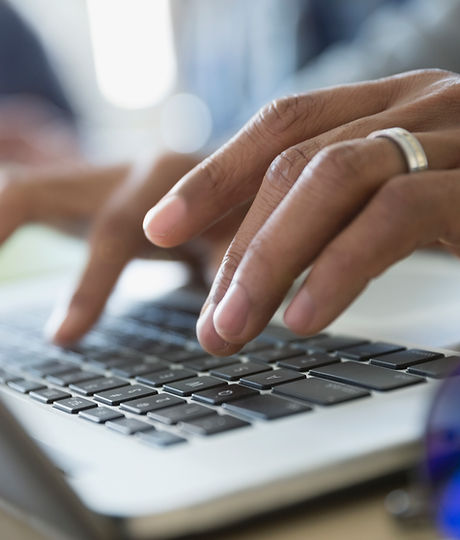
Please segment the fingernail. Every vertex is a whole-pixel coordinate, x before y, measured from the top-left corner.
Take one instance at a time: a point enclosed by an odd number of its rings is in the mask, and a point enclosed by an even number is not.
[[[228,290],[223,299],[219,304],[214,314],[214,324],[218,332],[223,335],[233,338],[238,338],[245,328],[247,322],[250,306],[250,302],[244,287],[237,283],[233,283]]]
[[[309,326],[312,321],[315,314],[315,305],[312,297],[308,289],[303,287],[296,295],[288,307],[284,315],[284,322],[291,330],[297,333],[303,333],[307,331]]]
[[[186,211],[186,206],[183,198],[175,195],[170,195],[163,198],[159,203],[149,210],[145,216],[143,223],[143,228],[146,235],[150,241],[155,242],[155,239],[161,238],[169,235],[176,225],[184,218]]]
[[[205,349],[214,352],[225,351],[228,347],[229,344],[219,336],[214,327],[213,318],[216,307],[216,304],[210,303],[199,317],[197,324],[197,335],[200,342]]]

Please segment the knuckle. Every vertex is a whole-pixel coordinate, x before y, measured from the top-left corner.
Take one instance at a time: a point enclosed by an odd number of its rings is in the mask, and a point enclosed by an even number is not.
[[[316,154],[311,163],[312,169],[317,176],[324,182],[332,183],[334,187],[345,187],[352,180],[360,177],[362,170],[362,163],[363,157],[358,146],[355,142],[350,141],[334,144],[326,147]]]
[[[264,184],[271,190],[283,195],[289,190],[296,181],[299,175],[310,159],[302,150],[295,147],[293,147],[284,151],[273,160],[268,170],[264,179]]]
[[[243,256],[233,250],[229,250],[224,256],[221,265],[219,275],[219,280],[222,285],[226,287],[230,284],[231,280],[239,265]]]
[[[234,275],[241,261],[243,254],[238,250],[229,248],[223,258],[217,275],[215,279],[209,296],[212,302],[218,303],[223,297],[230,286]]]
[[[446,110],[451,112],[454,111],[458,112],[460,108],[459,104],[460,98],[460,77],[456,76],[454,77],[452,76],[448,78],[443,79],[439,93],[435,93],[434,98],[440,101],[441,106]]]
[[[203,179],[205,186],[205,188],[211,196],[216,193],[221,192],[225,184],[224,180],[226,179],[225,168],[221,163],[219,157],[225,149],[225,147],[216,153],[210,156],[197,166],[199,172]]]
[[[428,70],[423,72],[428,78],[428,84],[423,89],[422,94],[418,89],[418,93],[408,104],[405,99],[404,106],[408,121],[408,129],[415,127],[420,130],[436,129],[443,125],[457,125],[457,119],[460,112],[460,75],[442,70]]]
[[[260,110],[253,121],[253,126],[256,130],[264,134],[267,133],[272,136],[277,136],[282,135],[303,121],[305,117],[310,109],[307,96],[302,96],[302,100],[297,94],[292,96],[284,97],[274,100]]]

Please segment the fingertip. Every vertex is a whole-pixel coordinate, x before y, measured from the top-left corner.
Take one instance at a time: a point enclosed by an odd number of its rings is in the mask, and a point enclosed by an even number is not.
[[[216,307],[216,304],[210,303],[205,309],[198,320],[197,325],[197,337],[202,347],[211,354],[215,355],[224,356],[233,354],[242,346],[236,346],[227,342],[217,333],[213,323],[213,318]]]
[[[143,227],[146,237],[153,243],[161,247],[171,247],[171,237],[175,230],[185,218],[186,214],[186,205],[185,201],[182,197],[175,195],[166,195],[161,201],[148,211],[144,218]]]

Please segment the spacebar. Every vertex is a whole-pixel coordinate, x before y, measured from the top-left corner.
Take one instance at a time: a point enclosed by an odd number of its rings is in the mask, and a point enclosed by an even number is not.
[[[391,390],[423,382],[424,378],[415,376],[402,372],[376,366],[350,361],[325,366],[310,371],[311,375],[374,390],[383,391]]]

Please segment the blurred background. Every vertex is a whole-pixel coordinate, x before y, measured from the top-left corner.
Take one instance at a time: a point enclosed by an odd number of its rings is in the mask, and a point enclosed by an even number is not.
[[[276,96],[387,75],[410,69],[436,67],[460,71],[459,44],[460,1],[451,0],[250,0],[73,0],[0,0],[0,164],[38,168],[61,161],[71,166],[80,161],[103,164],[135,160],[169,151],[205,156],[238,129],[259,107]],[[73,268],[81,262],[85,246],[38,225],[29,225],[13,235],[0,251],[0,280],[11,279],[54,269]]]

